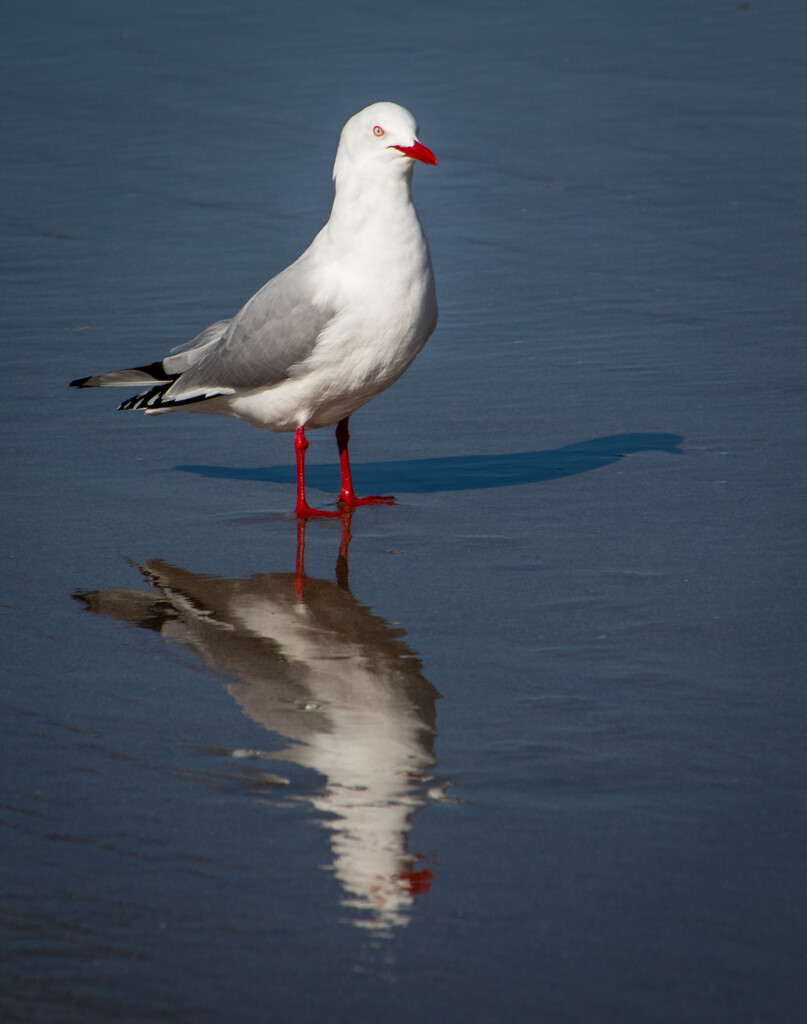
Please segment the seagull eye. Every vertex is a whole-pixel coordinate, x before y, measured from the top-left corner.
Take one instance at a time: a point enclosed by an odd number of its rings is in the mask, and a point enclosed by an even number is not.
[[[373,129],[373,134],[379,138],[385,135],[385,130],[381,126],[377,125]]]

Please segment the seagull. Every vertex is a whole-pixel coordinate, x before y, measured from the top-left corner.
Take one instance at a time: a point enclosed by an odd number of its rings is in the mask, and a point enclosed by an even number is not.
[[[391,496],[355,496],[348,454],[348,421],[352,413],[386,389],[407,370],[434,330],[438,318],[435,283],[428,245],[412,201],[411,188],[415,161],[436,166],[435,154],[418,140],[418,126],[411,112],[392,102],[378,102],[351,116],[342,130],[333,169],[335,196],[329,220],[299,258],[269,281],[231,319],[219,320],[160,360],[144,366],[108,372],[71,381],[75,388],[115,386],[147,387],[118,406],[122,410],[142,410],[147,416],[179,411],[225,414],[275,432],[293,432],[297,471],[296,517],[333,516],[360,505],[395,503]],[[341,475],[338,511],[313,510],[306,501],[304,474],[306,430],[335,425]]]

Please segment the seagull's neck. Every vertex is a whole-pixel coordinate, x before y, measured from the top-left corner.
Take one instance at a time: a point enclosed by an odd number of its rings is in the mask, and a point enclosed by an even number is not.
[[[412,202],[411,191],[412,165],[402,173],[396,170],[384,175],[362,175],[356,172],[346,175],[337,175],[335,181],[335,197],[327,229],[330,240],[343,250],[354,250],[358,247],[375,246],[395,246],[396,242],[411,243],[413,233],[420,236],[421,230]]]

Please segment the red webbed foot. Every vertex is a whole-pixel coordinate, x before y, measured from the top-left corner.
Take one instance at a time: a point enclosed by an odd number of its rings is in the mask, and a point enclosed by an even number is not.
[[[363,497],[359,497],[351,492],[349,493],[339,493],[338,502],[342,505],[348,508],[353,508],[361,506],[376,505],[396,505],[395,497],[391,495],[372,495]]]
[[[298,503],[295,509],[295,514],[298,519],[321,518],[336,518],[343,514],[342,510],[336,510],[332,511],[312,508],[306,503]]]

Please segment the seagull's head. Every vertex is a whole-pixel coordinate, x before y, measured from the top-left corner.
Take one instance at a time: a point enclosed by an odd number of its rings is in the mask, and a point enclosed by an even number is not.
[[[411,174],[414,160],[431,165],[438,164],[434,154],[417,139],[418,126],[412,114],[404,108],[392,102],[379,102],[366,107],[349,119],[342,130],[334,168],[334,179],[349,168],[358,171],[382,173],[387,169],[387,173],[396,169],[403,174]]]

